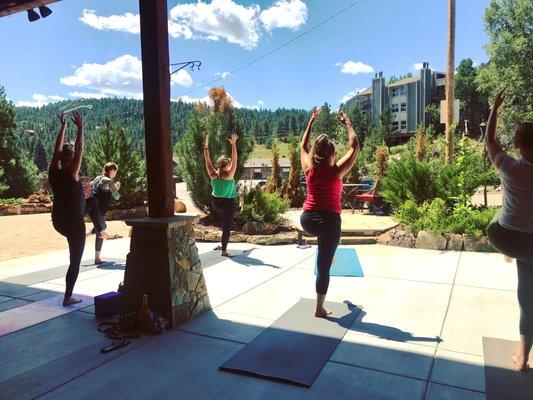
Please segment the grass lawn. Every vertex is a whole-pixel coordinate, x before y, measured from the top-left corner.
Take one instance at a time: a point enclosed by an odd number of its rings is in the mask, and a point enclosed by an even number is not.
[[[257,144],[258,145],[255,145],[253,150],[249,158],[271,158],[272,154],[271,150],[266,148],[265,145],[261,145]],[[286,143],[278,143],[279,155],[280,157],[284,156],[288,157],[289,153],[289,145]]]

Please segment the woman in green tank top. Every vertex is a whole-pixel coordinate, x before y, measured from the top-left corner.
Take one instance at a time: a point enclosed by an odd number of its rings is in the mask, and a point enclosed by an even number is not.
[[[234,177],[237,166],[237,153],[236,142],[239,136],[232,134],[229,140],[231,144],[232,151],[231,160],[225,155],[218,158],[214,167],[211,161],[208,144],[210,137],[206,136],[204,144],[204,156],[206,169],[211,179],[213,208],[218,212],[221,220],[222,230],[221,244],[222,256],[230,257],[227,251],[227,245],[229,241],[231,225],[233,221],[235,210],[235,199],[237,196],[236,186]]]

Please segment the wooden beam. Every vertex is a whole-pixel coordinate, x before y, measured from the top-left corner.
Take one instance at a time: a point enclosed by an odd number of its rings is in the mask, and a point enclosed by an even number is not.
[[[172,152],[170,120],[170,77],[168,39],[167,0],[140,0],[140,18],[144,106],[144,117],[146,149],[148,196],[149,216],[153,218],[166,218],[174,215],[173,195]]]
[[[0,0],[0,17],[6,16],[20,12],[24,12],[28,10],[28,9],[37,8],[40,6],[44,6],[58,1],[60,0]]]
[[[454,159],[454,131],[453,127],[454,121],[454,89],[455,81],[454,77],[455,69],[455,11],[455,0],[448,0],[448,30],[447,53],[447,59],[446,82],[445,89],[446,103],[446,138],[445,159],[446,163],[452,163]]]

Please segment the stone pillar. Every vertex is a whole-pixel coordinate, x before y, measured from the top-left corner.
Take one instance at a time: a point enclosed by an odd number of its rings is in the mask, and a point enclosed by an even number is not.
[[[197,221],[197,217],[183,215],[167,218],[144,218],[125,221],[132,229],[130,252],[127,257],[124,282],[125,288],[123,306],[123,312],[129,312],[139,310],[143,294],[147,294],[150,309],[161,313],[167,317],[173,326],[181,324],[210,309],[210,304],[202,268],[195,241],[194,223]]]

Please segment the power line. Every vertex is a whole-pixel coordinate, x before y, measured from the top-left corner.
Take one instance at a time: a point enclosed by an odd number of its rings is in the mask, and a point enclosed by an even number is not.
[[[305,31],[296,36],[290,40],[284,43],[270,51],[237,68],[230,72],[226,77],[233,75],[238,72],[262,60],[276,52],[288,46],[303,37],[329,22],[338,16],[352,8],[356,5],[362,2],[364,0],[359,0],[350,4],[336,13],[325,19],[316,25]],[[199,84],[199,87],[190,90],[179,95],[178,98],[200,90],[206,86],[210,86],[226,78],[220,77],[206,83]]]

